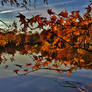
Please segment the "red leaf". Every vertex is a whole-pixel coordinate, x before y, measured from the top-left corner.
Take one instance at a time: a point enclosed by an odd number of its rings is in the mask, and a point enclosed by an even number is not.
[[[28,72],[29,70],[28,69],[24,69],[23,71]]]
[[[48,9],[47,11],[49,15],[56,14],[51,10],[53,9]]]
[[[57,15],[64,17],[68,17],[68,12],[66,11],[62,12],[61,12]]]
[[[39,23],[43,23],[42,19],[38,14],[36,17],[37,22]]]
[[[92,34],[92,25],[89,29],[90,34]]]
[[[75,17],[79,17],[80,19],[79,15],[79,11],[72,11],[72,15],[70,16]]]

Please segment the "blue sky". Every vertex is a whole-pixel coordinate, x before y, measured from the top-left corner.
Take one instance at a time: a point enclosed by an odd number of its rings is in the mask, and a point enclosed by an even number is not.
[[[48,3],[50,4],[46,5],[42,4],[42,0],[37,0],[37,6],[35,10],[33,6],[30,8],[32,10],[28,11],[24,8],[18,8],[14,6],[9,6],[8,4],[4,6],[0,5],[0,19],[4,21],[8,24],[10,24],[14,21],[12,20],[16,20],[15,16],[20,12],[21,13],[27,16],[28,18],[32,16],[33,15],[37,15],[38,14],[42,16],[46,16],[47,17],[48,16],[49,18],[49,16],[46,12],[48,8],[50,8],[54,10],[54,11],[58,13],[59,12],[63,10],[66,10],[70,12],[76,10],[80,10],[82,14],[83,13],[85,12],[85,6],[86,8],[89,3],[89,0],[48,0]],[[0,22],[0,27],[4,27],[5,26],[1,23]]]

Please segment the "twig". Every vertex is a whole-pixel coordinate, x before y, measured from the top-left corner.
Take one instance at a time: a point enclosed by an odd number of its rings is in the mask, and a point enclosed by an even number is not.
[[[6,26],[9,28],[9,27],[4,21],[0,20],[0,22],[1,22]]]

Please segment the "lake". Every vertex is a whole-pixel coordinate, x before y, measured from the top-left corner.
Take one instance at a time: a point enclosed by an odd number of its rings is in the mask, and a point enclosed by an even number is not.
[[[25,54],[21,54],[20,51],[22,50],[14,50],[14,54],[11,49],[10,52],[6,51],[6,48],[4,51],[0,46],[0,56],[3,58],[4,62],[0,61],[0,88],[1,92],[92,92],[92,66],[81,67],[75,66],[70,76],[67,75],[67,72],[61,73],[59,73],[52,69],[53,70],[45,69],[40,69],[36,71],[30,72],[26,74],[21,75],[15,74],[17,73],[12,70],[16,69],[20,69],[21,67],[21,65],[25,65],[30,63],[33,62],[32,56],[29,53]],[[38,1],[36,9],[34,9],[33,5],[30,10],[31,11],[24,9],[26,8],[18,8],[14,6],[10,7],[9,5],[3,6],[0,5],[0,20],[4,21],[7,25],[12,25],[12,24],[14,20],[18,22],[18,19],[16,19],[16,15],[17,16],[19,12],[23,14],[28,18],[34,15],[39,15],[44,16],[49,18],[49,15],[46,13],[49,8],[54,10],[57,13],[63,10],[68,10],[70,14],[70,12],[76,10],[80,10],[80,12],[81,14],[85,12],[85,9],[89,3],[89,1],[87,0],[49,0],[49,5],[41,5],[42,2],[39,2]],[[0,28],[7,28],[1,21],[0,23]],[[9,65],[7,66],[5,68],[5,65]],[[31,67],[29,66],[27,69],[28,69]],[[26,69],[25,72],[28,72]],[[17,49],[21,49],[21,46],[20,48]],[[64,68],[63,65],[62,68]],[[66,69],[68,68],[66,67],[65,67]],[[24,68],[25,70],[25,67]],[[8,69],[5,69],[6,68]]]
[[[39,69],[36,71],[25,74],[25,73],[29,71],[27,71],[22,75],[15,74],[17,73],[12,71],[15,69],[19,69],[22,68],[18,65],[22,65],[22,66],[30,63],[35,61],[32,61],[32,56],[29,54],[25,54],[23,55],[18,52],[20,51],[16,51],[16,53],[14,53],[14,55],[3,52],[2,52],[1,56],[4,61],[1,62],[0,69],[0,88],[2,92],[11,92],[9,91],[17,92],[21,92],[19,91],[26,92],[52,92],[68,92],[66,91],[73,92],[91,92],[92,90],[92,72],[91,67],[87,68],[89,67],[83,68],[84,67],[79,68],[75,66],[77,68],[74,68],[70,76],[67,75],[67,72],[61,73],[59,73],[52,69],[53,70],[45,69]],[[8,69],[4,69],[5,65],[8,65]],[[30,69],[30,65],[29,67],[26,69]],[[64,68],[63,65],[62,68]],[[24,70],[26,68],[25,66]],[[66,66],[65,70],[67,68]]]

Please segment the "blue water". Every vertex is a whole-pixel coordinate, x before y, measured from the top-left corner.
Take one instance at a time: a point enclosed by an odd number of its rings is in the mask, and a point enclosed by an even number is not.
[[[82,84],[80,85],[76,85],[79,86],[81,89],[81,87],[85,87],[88,91],[88,92],[92,92],[92,88],[87,86],[90,84],[92,84],[92,71],[85,70],[85,71],[82,70],[75,73],[70,76],[70,77],[65,74],[61,75],[57,73],[49,71],[50,72],[48,72],[44,70],[45,71],[40,71],[30,74],[23,76],[15,76],[15,75],[8,77],[4,78],[0,78],[0,91],[3,92],[68,92],[66,91],[73,92],[79,92],[76,88],[62,87],[63,83],[62,84],[62,79],[59,79],[60,77],[64,79],[66,81],[81,82]],[[54,81],[57,80],[59,81],[59,85],[58,82]],[[65,86],[68,84],[64,84]],[[87,75],[88,73],[89,75],[89,76]]]
[[[92,70],[88,70],[84,69],[78,70],[77,71],[73,70],[73,74],[72,72],[71,76],[68,76],[66,72],[62,74],[55,72],[57,71],[49,70],[39,70],[35,72],[28,73],[27,75],[21,75],[23,76],[16,75],[12,70],[17,68],[13,65],[16,64],[24,65],[28,63],[33,60],[29,57],[29,56],[17,54],[16,53],[14,57],[15,61],[14,62],[10,62],[9,57],[10,59],[11,55],[6,54],[2,54],[7,58],[8,61],[4,64],[2,63],[0,66],[0,91],[3,92],[69,92],[67,91],[72,92],[80,92],[77,88],[67,87],[62,87],[65,86],[73,86],[63,82],[66,81],[70,83],[71,83],[77,87],[82,88],[84,88],[89,91],[87,92],[92,92],[92,88],[88,85],[92,85]],[[8,69],[4,69],[4,65],[7,65],[8,63],[9,67]],[[79,82],[80,84],[77,83]],[[85,90],[84,92],[86,92]]]

